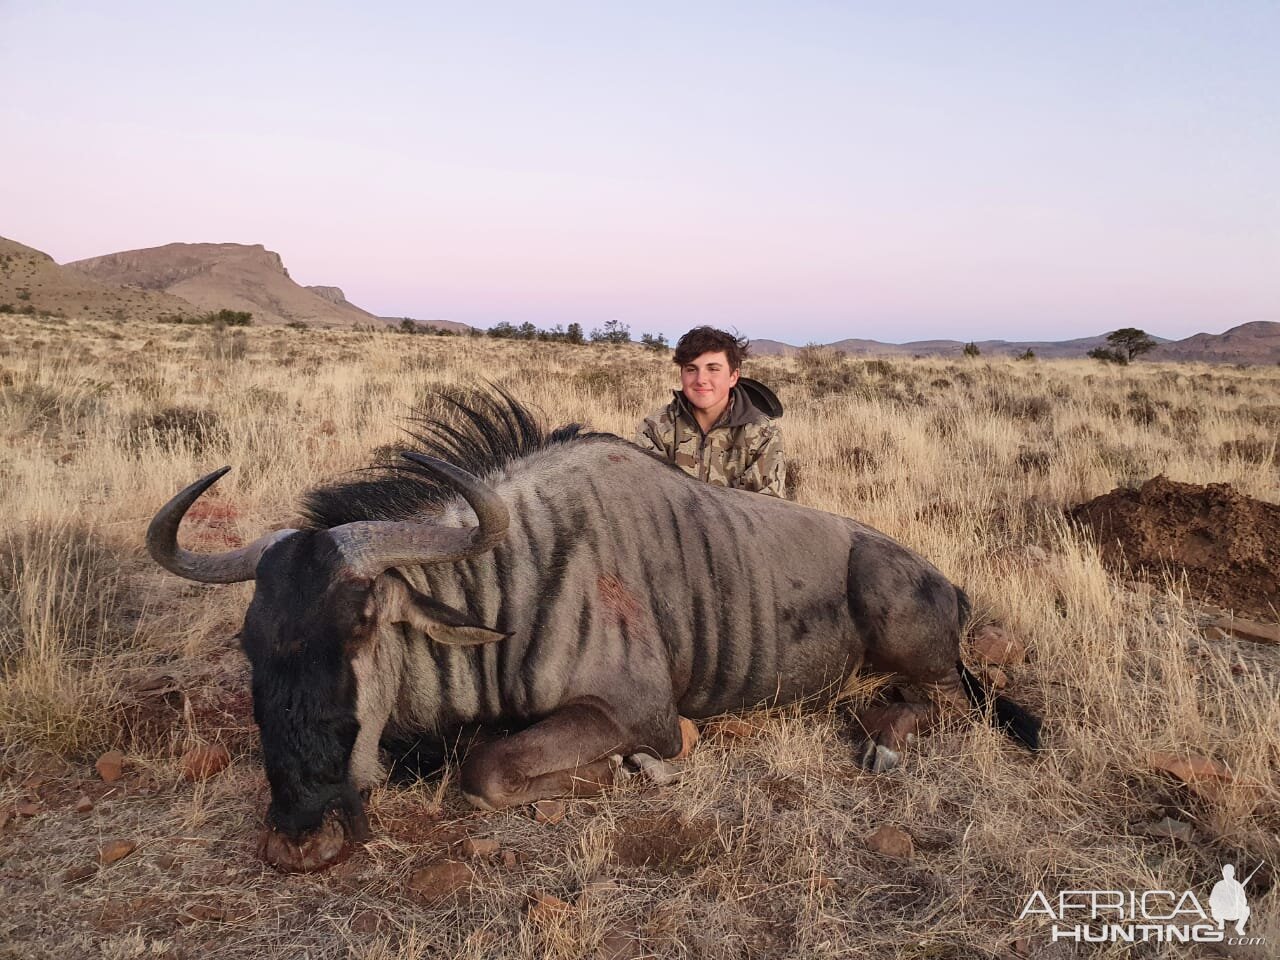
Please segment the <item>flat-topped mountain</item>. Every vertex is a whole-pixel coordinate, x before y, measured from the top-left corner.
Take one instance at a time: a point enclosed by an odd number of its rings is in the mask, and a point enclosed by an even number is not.
[[[116,284],[106,283],[59,265],[48,254],[0,236],[0,308],[16,313],[27,312],[82,317],[99,320],[122,319],[154,320],[166,315],[187,315],[195,313],[191,303],[161,292],[122,287]]]
[[[255,323],[304,322],[310,324],[350,326],[355,323],[378,323],[380,319],[348,302],[339,287],[303,287],[292,280],[279,254],[259,244],[215,243],[174,243],[158,247],[127,251],[71,262],[66,267],[94,280],[147,291],[160,291],[179,297],[202,312],[226,309],[251,312]]]

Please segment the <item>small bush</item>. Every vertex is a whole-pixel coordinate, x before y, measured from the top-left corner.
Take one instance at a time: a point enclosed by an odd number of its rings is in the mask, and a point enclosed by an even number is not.
[[[248,338],[243,330],[235,330],[228,336],[225,327],[220,324],[215,324],[211,329],[211,338],[207,345],[206,351],[208,358],[216,362],[233,362],[242,360],[248,353]]]
[[[1022,472],[1027,474],[1034,473],[1042,475],[1047,473],[1051,464],[1051,456],[1049,452],[1042,450],[1022,450],[1017,456],[1015,463]]]
[[[16,433],[30,436],[51,437],[61,433],[80,433],[101,411],[101,387],[94,384],[82,384],[61,389],[35,382],[27,381],[0,388],[0,415]]]
[[[1265,464],[1276,456],[1277,447],[1275,442],[1264,439],[1251,437],[1249,438],[1239,438],[1221,443],[1218,452],[1219,459],[1223,461],[1236,460],[1255,465]]]
[[[137,569],[132,551],[110,542],[87,526],[35,525],[7,532],[0,540],[0,672],[8,672],[24,658],[49,645],[54,632],[61,653],[72,661],[83,661],[102,652],[122,649],[135,634],[140,610],[140,601],[120,589],[125,572]]]
[[[131,420],[126,432],[126,443],[131,449],[138,450],[153,442],[162,449],[170,452],[184,448],[194,453],[201,453],[226,443],[228,434],[219,423],[217,415],[211,410],[179,405],[166,408],[154,414],[137,414]]]

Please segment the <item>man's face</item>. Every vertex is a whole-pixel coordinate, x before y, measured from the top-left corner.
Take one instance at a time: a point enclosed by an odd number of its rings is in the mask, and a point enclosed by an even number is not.
[[[703,353],[681,368],[682,392],[690,404],[701,410],[713,410],[727,401],[729,392],[739,379],[739,371],[732,371],[725,351]]]

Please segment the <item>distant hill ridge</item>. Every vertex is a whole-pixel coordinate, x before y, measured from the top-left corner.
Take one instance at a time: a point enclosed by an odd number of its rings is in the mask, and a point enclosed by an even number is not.
[[[1263,364],[1280,363],[1280,322],[1256,321],[1237,326],[1219,334],[1202,333],[1177,341],[1151,335],[1158,347],[1142,357],[1152,360],[1200,361]],[[855,356],[898,357],[925,356],[961,356],[967,341],[953,340],[929,340],[895,344],[866,339],[851,338],[822,345]],[[1095,336],[1063,341],[1021,341],[987,340],[974,342],[983,356],[1019,356],[1029,349],[1040,359],[1080,358],[1096,347],[1107,346],[1105,333]],[[761,356],[793,354],[802,348],[771,339],[751,340],[751,353]]]
[[[99,319],[154,319],[168,315],[192,315],[225,309],[249,311],[258,324],[299,322],[327,326],[366,324],[399,325],[405,317],[378,317],[349,302],[340,286],[301,286],[292,279],[280,255],[259,244],[219,243],[180,243],[108,254],[59,266],[45,253],[0,237],[0,304],[17,313],[28,310]],[[1239,325],[1219,334],[1201,333],[1175,342],[1152,335],[1159,346],[1145,357],[1153,360],[1198,361],[1267,364],[1280,362],[1280,322],[1258,321]],[[824,345],[857,356],[961,356],[966,341],[941,339],[892,344],[869,339],[849,338]],[[1105,334],[1063,341],[976,341],[983,356],[1021,355],[1029,349],[1044,359],[1082,357],[1092,348],[1105,345]],[[791,354],[802,348],[769,338],[752,340],[752,352],[758,355]],[[442,320],[415,321],[464,334],[472,329],[466,324]]]

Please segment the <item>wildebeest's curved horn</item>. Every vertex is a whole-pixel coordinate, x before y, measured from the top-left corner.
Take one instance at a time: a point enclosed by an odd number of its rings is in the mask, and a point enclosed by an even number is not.
[[[271,532],[241,548],[219,554],[205,555],[189,552],[177,546],[177,532],[184,515],[197,499],[232,468],[226,466],[203,477],[185,488],[170,500],[155,516],[148,527],[146,542],[151,557],[165,569],[184,578],[205,583],[235,583],[254,579],[257,564],[265,550],[278,540],[295,532],[291,529]]]
[[[440,459],[405,451],[402,456],[427,470],[456,488],[475,512],[479,522],[475,528],[444,527],[428,522],[386,521],[358,521],[332,528],[329,533],[334,539],[348,567],[361,576],[374,577],[391,567],[400,565],[451,562],[474,556],[492,549],[505,537],[509,524],[509,513],[506,505],[496,493],[471,474]]]

